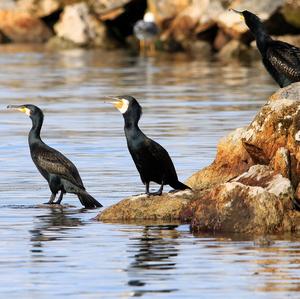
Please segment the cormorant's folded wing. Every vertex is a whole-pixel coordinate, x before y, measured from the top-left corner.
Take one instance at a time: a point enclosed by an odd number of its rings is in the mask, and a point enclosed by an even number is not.
[[[300,48],[294,46],[284,42],[278,41],[273,41],[266,53],[267,58],[269,61],[277,71],[285,75],[289,78],[294,81],[300,80]]]
[[[76,186],[83,187],[83,184],[78,171],[75,165],[61,153],[54,149],[49,147],[49,148],[38,151],[34,153],[34,158],[41,169],[46,171],[52,174],[58,175],[76,185]]]
[[[159,144],[153,140],[149,138],[148,138],[147,142],[148,144],[148,148],[154,160],[157,161],[163,165],[166,170],[176,175],[177,176],[175,168],[173,163],[166,149],[164,148]]]

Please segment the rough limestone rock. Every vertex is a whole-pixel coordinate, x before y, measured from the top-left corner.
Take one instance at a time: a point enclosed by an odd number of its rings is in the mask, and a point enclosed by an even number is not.
[[[15,10],[0,10],[0,31],[7,37],[11,40],[15,42],[27,42],[38,43],[47,41],[52,35],[51,30],[47,27],[43,21],[33,16],[29,13]]]
[[[56,33],[58,37],[68,40],[79,46],[101,46],[105,45],[105,41],[107,37],[107,33],[105,25],[97,19],[94,15],[90,14],[89,8],[87,4],[83,2],[80,3],[66,6],[61,16],[59,21],[54,28]]]
[[[183,48],[190,50],[191,46],[190,45],[186,46],[186,42],[195,42],[196,37],[206,33],[212,28],[216,25],[216,21],[221,13],[225,10],[220,1],[216,0],[192,0],[190,4],[184,9],[178,13],[168,26],[166,30],[161,34],[161,40],[164,41],[169,40],[173,40],[178,43],[182,44]]]
[[[215,159],[212,164],[205,168],[199,171],[194,174],[187,180],[187,184],[192,188],[196,190],[202,189],[209,188],[215,185],[226,182],[231,179],[237,176],[246,171],[254,164],[250,156],[244,147],[242,141],[242,137],[245,133],[245,128],[239,128],[234,131],[227,136],[220,140],[217,149],[217,154]]]
[[[259,16],[262,21],[267,21],[283,4],[285,0],[263,0],[265,1],[257,0],[251,0],[253,1],[245,0],[236,0],[231,3],[230,7],[239,11],[248,10],[254,13]],[[245,24],[244,20],[237,14],[231,11],[227,10],[218,16],[218,26],[228,34],[234,38],[239,38],[248,31],[248,27]]]
[[[238,59],[242,61],[246,61],[257,60],[261,58],[260,54],[256,48],[250,47],[247,46],[240,41],[238,40],[232,40],[229,42],[223,47],[221,49],[217,55],[219,59],[226,61],[232,60],[234,59]]]
[[[278,159],[282,159],[278,155],[278,150],[284,148],[285,150],[286,160],[288,164],[287,169],[283,168],[282,175],[288,174],[294,188],[297,188],[300,178],[300,105],[300,83],[294,83],[285,88],[281,89],[270,97],[269,101],[265,104],[244,133],[242,139],[244,147],[255,163],[263,164],[267,165],[271,163],[276,164]]]
[[[188,190],[175,193],[165,193],[161,196],[153,196],[141,195],[133,196],[129,198],[125,199],[118,203],[106,209],[101,213],[97,216],[97,220],[105,221],[144,220],[165,220],[169,221],[174,220],[179,220],[181,216],[182,211],[187,208],[188,204],[192,199],[194,195],[193,192]]]
[[[148,0],[148,7],[149,11],[153,13],[155,17],[155,20],[159,27],[164,28],[164,24],[178,15],[185,9],[189,6],[191,1],[189,0],[158,0],[160,1],[152,0]]]
[[[217,231],[247,233],[266,233],[283,231],[283,221],[286,210],[292,210],[293,189],[289,180],[283,177],[279,174],[275,174],[270,168],[266,166],[257,165],[250,168],[248,172],[241,175],[231,182],[219,185],[197,201],[193,203],[195,207],[192,223],[192,229],[195,231]]]
[[[3,1],[0,1],[0,10],[6,10],[15,9],[16,7],[16,2],[13,0],[7,0]]]
[[[300,1],[298,0],[286,0],[281,11],[286,21],[290,24],[298,28],[300,28]]]
[[[115,1],[107,0],[93,0],[88,2],[90,6],[92,11],[99,16],[99,18],[103,21],[110,20],[114,19],[120,15],[125,12],[124,6],[129,3],[133,1],[131,0],[113,0]]]
[[[193,231],[232,232],[258,234],[300,231],[300,212],[294,208],[300,206],[300,82],[278,90],[265,104],[248,127],[237,129],[219,142],[216,158],[212,164],[192,175],[186,183],[194,190],[154,197],[139,196],[126,199],[115,205],[106,209],[98,216],[98,220],[107,221],[115,220],[119,221],[154,220],[179,220],[183,223],[190,223]]]
[[[62,8],[63,1],[59,0],[18,0],[17,4],[17,8],[20,10],[28,12],[30,15],[41,18],[50,15],[56,11]]]

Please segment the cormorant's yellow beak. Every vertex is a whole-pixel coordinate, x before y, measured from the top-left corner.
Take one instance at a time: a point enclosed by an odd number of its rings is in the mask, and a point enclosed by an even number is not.
[[[129,105],[129,101],[120,97],[110,97],[108,98],[115,100],[111,102],[110,103],[114,105],[115,109],[116,107],[123,115],[127,110]]]
[[[232,11],[240,15],[241,20],[244,21],[244,17],[243,12],[239,11],[236,10],[231,8],[231,9],[228,10],[231,11]]]
[[[114,107],[118,109],[118,110],[122,109],[124,103],[124,99],[118,97],[108,96],[106,97],[115,101],[108,102],[114,105]]]
[[[30,116],[31,111],[29,110],[31,109],[25,108],[27,107],[20,105],[22,106],[16,105],[9,105],[8,104],[7,109],[16,110],[26,114],[26,115]]]
[[[109,102],[114,105],[114,107],[118,109],[118,110],[122,109],[123,105],[123,100],[121,99],[119,99],[116,101]]]

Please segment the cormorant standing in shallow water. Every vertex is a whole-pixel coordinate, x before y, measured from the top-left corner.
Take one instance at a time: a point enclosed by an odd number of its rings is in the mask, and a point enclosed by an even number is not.
[[[260,19],[254,14],[246,10],[241,12],[240,12],[233,9],[231,10],[241,15],[244,19],[246,24],[249,28],[251,32],[254,36],[256,40],[257,46],[261,54],[263,63],[267,70],[280,87],[284,87],[294,82],[300,81],[300,48],[294,46],[285,42],[274,40],[269,36],[264,27]]]
[[[176,171],[172,161],[167,151],[159,144],[149,138],[142,132],[138,126],[138,122],[142,113],[142,108],[139,104],[136,99],[131,96],[125,95],[112,98],[117,101],[112,102],[117,109],[123,114],[125,124],[124,128],[127,141],[127,146],[139,173],[142,181],[146,188],[146,194],[151,195],[161,195],[163,190],[163,185],[169,185],[176,190],[192,189],[181,182],[178,179]],[[149,189],[150,181],[154,182],[161,185],[157,192],[150,193]]]
[[[6,108],[17,110],[27,114],[32,119],[32,127],[29,133],[28,140],[32,159],[42,176],[48,181],[49,187],[52,193],[50,198],[47,204],[60,204],[65,193],[73,193],[77,195],[82,205],[88,208],[102,207],[102,205],[88,193],[86,191],[78,171],[74,164],[61,153],[45,144],[41,139],[40,133],[43,122],[43,111],[35,105],[27,104],[25,105],[10,105]],[[56,195],[60,190],[60,194],[58,200],[54,202]]]

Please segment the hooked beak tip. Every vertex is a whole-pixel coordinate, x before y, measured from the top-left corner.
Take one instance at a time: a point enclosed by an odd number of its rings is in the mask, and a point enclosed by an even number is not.
[[[228,10],[236,13],[242,15],[242,12],[234,9],[233,8],[229,8]]]
[[[19,107],[16,105],[7,105],[7,107],[5,108],[10,109],[16,109]]]

